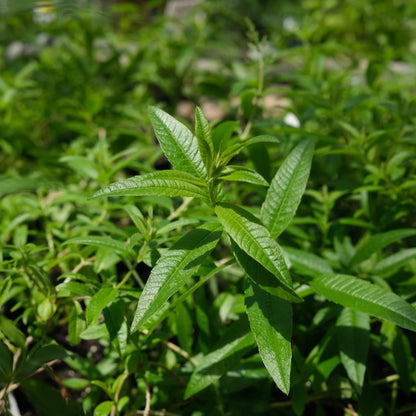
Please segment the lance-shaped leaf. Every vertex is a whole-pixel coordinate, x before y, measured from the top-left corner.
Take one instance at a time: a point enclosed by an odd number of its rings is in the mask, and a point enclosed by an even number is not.
[[[157,138],[164,153],[173,167],[175,169],[189,173],[204,180],[207,180],[207,171],[203,162],[199,148],[197,139],[187,127],[165,112],[155,107],[149,107],[149,115]]]
[[[243,150],[249,146],[258,143],[279,143],[280,141],[279,139],[273,136],[269,135],[261,135],[230,145],[224,150],[221,155],[221,162],[224,164],[228,163],[231,159],[239,154]]]
[[[301,298],[294,292],[290,275],[279,245],[270,235],[268,231],[253,215],[241,208],[228,204],[218,204],[215,208],[216,213],[225,230],[240,248],[280,280],[282,288],[286,291],[293,301],[301,301]]]
[[[331,301],[374,316],[391,322],[401,327],[414,331],[416,331],[416,311],[412,306],[397,295],[384,288],[360,279],[347,275],[321,275],[312,280],[310,284],[314,288],[316,292],[324,296]]]
[[[315,254],[306,252],[301,250],[286,246],[282,246],[282,248],[288,256],[290,262],[293,268],[299,273],[305,276],[309,276],[313,278],[320,274],[329,274],[333,273],[331,266],[322,258]]]
[[[296,294],[287,291],[287,289],[282,285],[281,281],[274,276],[271,272],[266,269],[259,263],[251,257],[235,243],[235,241],[231,239],[231,244],[234,255],[237,261],[247,274],[248,278],[252,280],[257,285],[262,289],[274,297],[278,296],[283,299],[298,302],[300,301]]]
[[[118,293],[117,289],[107,287],[100,289],[91,299],[87,306],[86,311],[86,317],[88,325],[92,325],[97,323],[99,316],[103,309],[107,306],[116,298]]]
[[[158,261],[152,271],[140,297],[139,301],[132,325],[132,331],[144,325],[149,318],[158,311],[167,300],[180,289],[182,288],[190,277],[196,273],[200,265],[206,256],[211,252],[218,242],[222,232],[219,223],[207,223],[191,231],[175,243],[170,249],[166,251]]]
[[[261,210],[261,218],[263,223],[269,230],[272,237],[276,239],[289,224],[293,218],[298,207],[302,196],[305,190],[310,171],[314,147],[314,139],[308,139],[301,142],[295,147],[282,164],[272,181]]]
[[[237,366],[244,355],[254,347],[255,343],[254,336],[249,330],[248,324],[246,318],[241,318],[229,327],[226,333],[212,352],[202,358],[191,377],[185,392],[185,400],[207,387],[216,381],[228,371]]]
[[[392,364],[400,377],[399,381],[406,395],[410,395],[413,383],[412,376],[414,365],[414,360],[412,354],[412,349],[408,338],[400,328],[388,322],[384,322],[381,328],[381,334],[387,338],[387,342],[391,350],[393,356],[393,360]]]
[[[371,271],[372,273],[381,274],[385,274],[393,272],[401,267],[405,266],[407,264],[412,260],[416,259],[416,248],[412,248],[408,249],[405,249],[383,259],[379,262],[376,265]]]
[[[251,328],[258,346],[259,352],[265,366],[275,382],[278,388],[286,394],[289,394],[290,384],[291,359],[292,355],[291,347],[292,325],[292,306],[290,302],[270,294],[262,289],[256,284],[249,280],[249,285],[245,293],[248,316]]]
[[[234,181],[245,182],[261,186],[267,186],[269,185],[267,181],[260,174],[255,171],[251,169],[240,166],[229,165],[224,169],[219,177],[223,180],[230,181]]]
[[[174,197],[192,197],[208,199],[208,190],[206,184],[191,174],[184,172],[172,170],[164,170],[133,177],[113,183],[107,186],[93,194],[92,198],[106,196],[124,196],[128,195],[133,196],[154,195]]]
[[[359,245],[355,254],[352,258],[350,262],[350,267],[352,267],[367,259],[370,255],[377,252],[381,250],[385,247],[394,242],[410,236],[416,235],[416,229],[400,229],[398,230],[394,230],[374,235],[367,240],[363,243]]]
[[[213,157],[214,153],[214,149],[212,140],[211,131],[208,121],[200,108],[196,106],[195,115],[195,131],[202,159],[207,170],[210,171]]]
[[[125,243],[121,241],[115,240],[109,237],[97,236],[89,236],[85,237],[75,237],[67,240],[62,244],[79,244],[88,245],[96,247],[108,248],[126,255],[134,254],[134,251]]]
[[[364,383],[364,379],[366,368],[367,358],[370,342],[370,322],[368,314],[353,310],[348,308],[344,308],[337,321],[336,326],[337,339],[340,352],[340,358],[349,378],[357,392],[360,394]]]

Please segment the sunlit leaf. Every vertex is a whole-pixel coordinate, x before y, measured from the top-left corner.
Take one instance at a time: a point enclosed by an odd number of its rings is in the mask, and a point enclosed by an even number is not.
[[[66,240],[63,244],[77,244],[88,245],[96,247],[102,247],[111,249],[127,255],[133,253],[130,247],[129,247],[124,243],[120,241],[112,239],[111,237],[95,236],[90,236],[86,237],[76,237]]]
[[[149,112],[150,118],[157,138],[164,153],[172,165],[174,169],[186,172],[201,179],[207,179],[207,172],[200,153],[197,139],[188,128],[171,116],[159,108],[154,107],[150,107]]]
[[[259,174],[255,171],[251,169],[239,166],[233,166],[229,165],[226,169],[225,168],[219,177],[223,180],[232,181],[245,182],[261,186],[269,186],[268,182]]]
[[[133,177],[113,183],[101,189],[91,196],[93,198],[107,196],[133,196],[156,195],[174,197],[192,197],[208,199],[208,192],[206,184],[194,176],[185,172],[169,170],[159,171]]]
[[[218,223],[207,223],[191,231],[174,244],[171,248],[164,253],[153,268],[145,287],[141,295],[133,321],[131,329],[133,331],[145,324],[148,319],[159,310],[164,303],[185,284],[188,279],[196,273],[204,258],[211,252],[218,242],[221,235],[221,228]]]
[[[314,139],[308,139],[301,142],[296,146],[285,160],[274,177],[268,190],[261,212],[261,218],[273,238],[277,238],[285,228],[289,225],[295,214],[306,187],[310,171],[314,147]]]
[[[397,295],[381,287],[363,280],[347,275],[341,275],[322,275],[317,277],[310,282],[311,286],[320,294],[324,296],[331,301],[374,316],[380,319],[384,319],[409,330],[416,331],[416,311],[412,306]]]
[[[246,298],[247,312],[251,329],[254,335],[263,362],[279,389],[288,395],[290,387],[290,380],[291,360],[292,354],[291,347],[292,325],[292,306],[290,302],[270,294],[251,281],[248,281],[248,287],[245,294]]]
[[[279,279],[283,288],[293,301],[302,301],[294,291],[292,287],[292,282],[284,259],[280,248],[276,241],[271,237],[267,229],[252,215],[243,209],[229,204],[219,204],[215,207],[215,211],[225,230],[236,243],[239,247],[271,273]]]

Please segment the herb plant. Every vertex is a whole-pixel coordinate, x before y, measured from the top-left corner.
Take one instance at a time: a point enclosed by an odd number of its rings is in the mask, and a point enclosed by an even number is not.
[[[36,23],[30,11],[0,19],[0,334],[0,414],[12,414],[15,399],[22,414],[103,416],[108,415],[292,415],[358,414],[363,416],[412,414],[416,409],[415,312],[416,236],[414,214],[416,191],[414,53],[415,6],[404,0],[359,2],[314,1],[292,2],[229,2],[206,0],[180,21],[161,15],[166,2],[119,3],[109,15],[81,10],[77,16],[62,2],[54,3],[50,22]],[[24,45],[20,54],[12,54],[15,39]],[[240,12],[249,13],[262,37]],[[31,1],[13,6],[28,11]]]

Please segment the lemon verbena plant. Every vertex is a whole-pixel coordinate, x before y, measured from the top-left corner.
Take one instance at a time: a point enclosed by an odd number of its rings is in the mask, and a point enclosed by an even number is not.
[[[416,332],[416,312],[412,306],[396,294],[387,289],[351,275],[334,273],[324,259],[310,254],[303,256],[299,250],[283,249],[276,240],[293,219],[307,185],[314,149],[314,140],[309,138],[298,141],[269,183],[255,170],[232,163],[234,158],[255,143],[279,144],[275,136],[264,135],[243,139],[239,136],[222,139],[218,134],[213,135],[207,119],[198,107],[195,112],[195,134],[173,117],[156,107],[151,107],[149,111],[151,121],[161,148],[172,169],[150,172],[113,183],[96,192],[92,197],[143,196],[153,195],[184,198],[184,202],[179,209],[186,209],[194,199],[204,208],[205,215],[195,214],[194,227],[162,253],[152,269],[140,296],[130,329],[131,333],[139,331],[149,334],[166,318],[168,310],[182,302],[199,287],[224,268],[236,261],[244,272],[244,313],[237,314],[217,348],[193,360],[194,368],[186,388],[185,398],[192,396],[212,384],[234,367],[245,354],[257,347],[264,365],[279,389],[288,395],[291,385],[293,303],[302,302],[304,297],[314,292],[344,307],[339,325],[350,330],[349,342],[354,346],[357,334],[369,328],[370,315]],[[247,183],[268,189],[260,209],[243,206],[233,199],[227,190],[231,181]],[[346,353],[342,361],[357,390],[362,386],[365,369],[361,364],[369,349],[365,345],[352,353]],[[352,261],[358,264],[374,249],[370,242],[358,249]],[[290,268],[291,260],[309,271],[303,275],[291,275]],[[145,220],[130,208],[131,217],[146,229]],[[216,255],[223,254],[224,259],[209,258],[217,246],[221,246]],[[201,278],[192,287],[186,284],[194,276]],[[375,243],[379,245],[388,237],[384,236]]]

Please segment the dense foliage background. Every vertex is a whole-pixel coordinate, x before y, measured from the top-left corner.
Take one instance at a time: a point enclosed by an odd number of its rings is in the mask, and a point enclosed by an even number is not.
[[[16,398],[22,414],[27,415],[102,415],[115,414],[212,415],[285,414],[416,415],[415,333],[360,312],[354,325],[348,326],[349,311],[319,295],[308,282],[322,271],[351,275],[395,293],[411,304],[416,302],[416,83],[416,3],[405,0],[371,0],[237,1],[203,0],[179,16],[170,2],[158,0],[105,5],[58,2],[19,2],[0,9],[0,412],[8,412]],[[234,139],[270,134],[278,143],[256,143],[234,157],[232,164],[255,170],[269,183],[293,148],[306,139],[314,139],[315,147],[308,185],[294,220],[277,240],[284,249],[298,293],[305,301],[293,305],[291,393],[287,396],[278,390],[251,343],[233,359],[218,363],[209,387],[184,400],[185,389],[199,360],[235,341],[244,310],[245,275],[233,258],[229,242],[225,237],[148,330],[129,332],[138,298],[157,260],[186,232],[214,215],[209,207],[195,200],[152,195],[89,199],[97,191],[115,181],[170,168],[155,138],[148,111],[149,104],[165,110],[193,129],[195,105],[200,107],[210,123],[214,142],[228,146]],[[268,189],[257,184],[229,181],[224,189],[230,201],[257,215]]]

